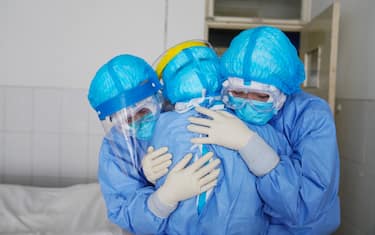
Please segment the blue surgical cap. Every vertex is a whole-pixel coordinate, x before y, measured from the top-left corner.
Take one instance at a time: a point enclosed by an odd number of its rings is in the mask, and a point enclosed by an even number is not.
[[[204,88],[206,92],[205,96],[211,96],[218,95],[221,89],[222,79],[220,72],[219,60],[214,50],[208,46],[194,46],[185,49],[178,53],[167,65],[163,71],[162,76],[164,87],[163,95],[173,104],[177,102],[187,102],[194,98],[202,97],[202,91]]]
[[[99,69],[90,84],[88,95],[88,99],[92,107],[98,112],[100,119],[103,119],[105,115],[112,114],[127,106],[134,104],[143,99],[156,93],[161,88],[156,74],[152,67],[145,61],[137,56],[129,55],[120,55],[113,58]]]
[[[284,93],[288,95],[299,91],[301,84],[305,78],[304,66],[299,57],[295,48],[284,33],[277,28],[265,26],[255,28],[246,30],[242,32],[233,39],[229,47],[223,55],[221,59],[221,72],[225,78],[234,77],[243,78],[246,85],[253,81],[273,85],[279,89]]]

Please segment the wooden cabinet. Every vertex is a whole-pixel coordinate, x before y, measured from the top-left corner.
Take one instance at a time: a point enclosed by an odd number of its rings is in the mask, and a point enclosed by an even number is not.
[[[213,46],[220,56],[229,45],[230,41],[239,33],[243,30],[263,25],[275,26],[284,31],[298,51],[301,58],[305,64],[306,74],[306,80],[303,85],[303,89],[327,100],[333,112],[334,108],[336,85],[336,70],[338,41],[339,11],[340,7],[338,1],[336,1],[322,12],[312,19],[310,19],[311,9],[311,0],[220,0],[206,0],[206,8],[205,37]]]
[[[310,10],[311,0],[206,0],[206,34],[208,37],[208,30],[213,28],[222,29],[244,29],[263,24],[269,25],[273,25],[286,30],[300,30],[302,24],[308,20],[310,16]]]

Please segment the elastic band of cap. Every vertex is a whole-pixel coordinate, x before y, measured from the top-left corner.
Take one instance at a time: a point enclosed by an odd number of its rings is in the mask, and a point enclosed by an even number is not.
[[[196,46],[208,46],[208,44],[202,41],[188,41],[179,44],[169,49],[164,53],[160,59],[160,62],[156,65],[156,69],[155,70],[160,80],[161,76],[161,75],[164,69],[169,62],[179,53],[184,49]]]

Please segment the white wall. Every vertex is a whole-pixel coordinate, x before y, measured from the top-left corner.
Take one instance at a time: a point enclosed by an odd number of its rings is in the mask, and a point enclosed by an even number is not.
[[[205,0],[168,0],[168,10],[167,33],[167,39],[166,43],[168,47],[172,46],[180,42],[191,39],[204,39],[205,11]]]
[[[375,18],[375,1],[371,0],[363,0],[359,2],[354,0],[341,0],[341,17],[339,38],[340,36],[338,55],[339,57],[338,62],[337,97],[351,99],[375,99],[375,68],[374,64],[375,58],[375,32],[374,28]]]
[[[135,1],[125,0],[32,0],[1,0],[0,5],[0,24],[1,44],[0,62],[1,66],[0,73],[0,85],[78,88],[87,88],[91,79],[98,67],[113,56],[120,53],[133,53],[142,57],[150,62],[163,50],[164,41],[166,0],[139,0]]]

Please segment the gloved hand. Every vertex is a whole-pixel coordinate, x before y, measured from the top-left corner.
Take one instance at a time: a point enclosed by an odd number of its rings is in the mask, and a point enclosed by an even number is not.
[[[217,159],[214,160],[205,165],[205,163],[211,159],[214,153],[209,152],[187,167],[184,167],[188,164],[192,157],[192,154],[188,154],[181,160],[175,166],[170,172],[167,177],[165,182],[156,192],[160,201],[164,204],[170,206],[175,206],[179,202],[200,194],[201,193],[209,190],[214,187],[217,183],[217,179],[220,169],[215,169],[219,164],[221,160]]]
[[[147,180],[152,183],[155,184],[156,180],[160,178],[165,175],[168,171],[168,167],[171,165],[172,161],[171,162],[172,155],[169,153],[167,153],[168,149],[167,147],[163,147],[158,149],[159,150],[154,151],[154,147],[150,146],[147,151],[148,152],[144,157],[142,160],[142,168]]]
[[[201,107],[196,107],[196,111],[207,116],[212,119],[205,118],[201,118],[191,117],[188,119],[192,124],[187,127],[188,130],[194,132],[207,135],[207,137],[194,138],[190,141],[197,144],[215,144],[238,151],[247,144],[250,139],[255,133],[246,126],[240,119],[235,116],[225,111],[217,111],[211,110]]]

